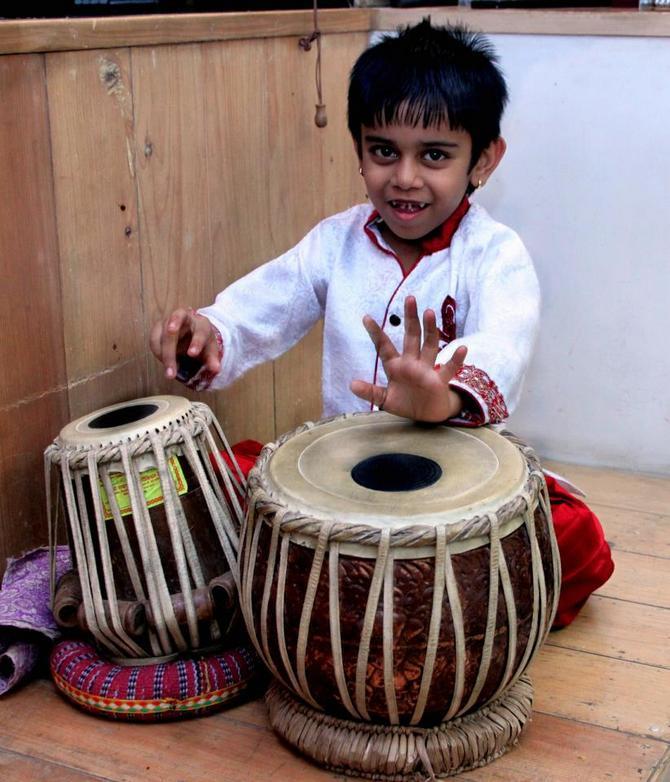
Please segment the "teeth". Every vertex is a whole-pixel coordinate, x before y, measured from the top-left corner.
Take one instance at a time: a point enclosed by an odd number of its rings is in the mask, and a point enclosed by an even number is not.
[[[394,201],[390,201],[392,208],[397,209],[402,211],[413,212],[418,211],[426,207],[428,205],[424,202],[416,202]]]

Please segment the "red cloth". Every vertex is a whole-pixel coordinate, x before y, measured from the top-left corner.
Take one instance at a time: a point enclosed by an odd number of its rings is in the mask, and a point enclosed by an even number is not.
[[[561,560],[562,576],[561,588],[557,612],[552,629],[559,629],[571,623],[591,593],[604,584],[612,574],[614,569],[610,548],[605,538],[603,529],[597,517],[584,503],[562,487],[550,476],[546,476],[550,499],[553,521]]]
[[[247,477],[251,469],[254,465],[264,445],[256,440],[245,440],[231,446],[233,453],[244,476]],[[230,465],[230,461],[226,453],[222,452],[225,461]]]

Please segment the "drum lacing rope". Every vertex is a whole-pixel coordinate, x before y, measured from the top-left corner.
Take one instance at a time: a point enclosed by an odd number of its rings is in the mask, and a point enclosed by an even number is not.
[[[112,562],[102,504],[99,493],[94,491],[90,493],[93,501],[99,549],[109,610],[116,635],[120,639],[125,653],[131,656],[142,656],[143,650],[130,637],[123,628],[120,616]],[[89,481],[92,486],[99,486],[100,478],[97,464],[93,453],[89,453],[88,464]],[[106,612],[100,596],[96,603],[96,613],[102,611],[100,619],[106,619]],[[84,519],[84,529],[89,528],[88,519]],[[84,513],[86,508],[85,502],[81,509]]]
[[[484,686],[489,669],[495,633],[497,614],[499,583],[499,570],[500,548],[499,525],[497,514],[489,514],[490,522],[489,569],[489,581],[488,610],[484,641],[478,674],[470,696],[463,710],[467,711],[473,707],[479,697]]]
[[[144,573],[149,595],[149,602],[163,654],[170,654],[174,649],[168,638],[168,631],[179,651],[186,651],[187,645],[176,618],[168,586],[161,565],[159,551],[147,507],[143,500],[139,467],[131,460],[130,449],[123,443],[120,449],[130,497],[134,527],[139,545]]]
[[[95,488],[102,482],[136,599],[148,602],[110,477],[112,463],[121,461],[125,472],[132,514],[149,596],[148,601],[158,635],[149,627],[149,640],[154,656],[173,652],[168,633],[180,651],[185,651],[187,646],[178,622],[164,575],[151,521],[140,489],[141,473],[135,458],[151,453],[159,476],[179,581],[184,600],[191,646],[199,647],[199,632],[189,573],[196,588],[205,587],[205,580],[185,515],[163,452],[180,445],[191,468],[198,479],[225,556],[237,583],[237,532],[207,453],[206,442],[217,465],[240,527],[243,513],[237,495],[244,492],[246,482],[220,426],[206,405],[194,402],[190,410],[156,430],[114,444],[65,446],[57,440],[47,448],[44,455],[48,526],[51,557],[50,577],[52,600],[55,593],[55,555],[57,512],[54,520],[51,496],[51,467],[59,463],[71,530],[72,543],[81,583],[84,613],[87,625],[97,642],[119,657],[129,655],[133,660],[146,655],[122,627],[102,503]],[[81,474],[75,472],[76,500],[72,488],[72,469],[87,469],[93,503],[106,598],[102,597]],[[229,468],[224,462],[209,429],[210,424],[214,425],[233,467]],[[221,636],[221,629],[213,621],[211,631],[213,640]],[[194,437],[199,437],[199,450],[195,446]]]
[[[296,666],[301,689],[304,699],[311,703],[316,703],[311,694],[307,680],[305,667],[306,663],[306,652],[309,630],[314,602],[327,546],[329,541],[330,525],[326,524],[320,532],[313,558],[305,595],[300,619],[296,653]]]
[[[525,493],[523,497],[526,507],[524,518],[531,554],[531,575],[533,595],[533,604],[531,626],[525,649],[521,660],[517,667],[517,671],[510,681],[510,686],[516,682],[532,659],[546,636],[549,629],[545,617],[546,595],[543,566],[535,529],[534,507],[530,495]],[[549,535],[553,534],[549,517]]]
[[[166,460],[155,433],[150,433],[166,510],[166,518],[181,592],[183,596],[191,647],[198,648],[200,644],[198,625],[189,576],[189,569],[196,588],[205,586],[205,581],[196,550],[174,483],[169,474]]]
[[[359,714],[352,703],[346,682],[343,660],[340,626],[339,573],[339,543],[333,542],[330,547],[329,556],[329,617],[332,655],[334,671],[339,694],[344,706],[355,719],[361,719]],[[276,527],[277,535],[280,527]]]
[[[265,446],[248,480],[249,503],[261,516],[271,516],[282,511],[282,534],[298,534],[317,538],[323,525],[331,520],[301,514],[295,511],[285,513],[286,507],[280,499],[276,498],[265,477],[267,463],[276,449],[294,433],[289,433],[270,447]],[[532,468],[521,495],[516,497],[498,509],[496,515],[499,527],[523,514],[527,507],[524,496],[537,491],[544,483],[539,464],[532,450],[526,446],[521,450]],[[380,530],[364,524],[352,524],[344,522],[334,522],[331,529],[330,541],[340,543],[354,543],[367,546],[378,545],[380,540]],[[436,544],[436,527],[416,524],[402,529],[394,529],[391,533],[390,546],[407,548],[431,546]],[[467,518],[456,524],[450,524],[447,533],[447,543],[470,539],[474,537],[487,537],[491,531],[490,513]],[[502,434],[518,446],[518,439],[505,432]],[[312,428],[312,424],[299,429],[296,433]]]
[[[131,546],[127,529],[122,516],[110,476],[110,464],[100,465],[101,479],[108,499],[116,533],[118,537],[124,559],[136,598],[142,602],[146,602],[147,598]],[[156,634],[153,629],[149,627],[149,642],[154,655],[161,655],[161,649]]]
[[[113,640],[108,637],[107,632],[106,621],[103,617],[102,626],[99,626],[95,616],[91,580],[96,578],[89,570],[81,526],[77,509],[77,504],[72,487],[72,477],[67,459],[64,454],[61,464],[63,479],[63,485],[68,511],[73,519],[72,530],[72,543],[77,564],[79,569],[86,621],[90,631],[98,643],[112,648],[117,653],[121,652]]]
[[[385,527],[381,532],[380,540],[372,580],[370,586],[363,623],[356,668],[355,691],[356,708],[364,719],[370,719],[366,703],[366,689],[365,685],[371,638],[378,604],[386,569],[386,561],[389,554],[390,542],[390,529]]]
[[[385,694],[390,724],[399,724],[399,717],[395,692],[393,652],[394,648],[393,626],[394,610],[394,566],[395,562],[392,552],[386,557],[386,567],[384,573],[383,600],[383,624],[382,628],[383,642],[383,669]]]
[[[443,721],[451,720],[459,712],[464,690],[465,676],[465,659],[466,655],[465,636],[462,607],[458,585],[454,572],[451,554],[447,547],[445,559],[445,579],[449,604],[451,611],[454,632],[455,654],[456,661],[452,699]]]
[[[440,527],[437,532],[434,573],[433,601],[426,649],[426,653],[420,687],[416,705],[410,721],[411,726],[419,723],[423,715],[426,706],[433,674],[441,625],[442,603],[446,577],[445,565],[447,556],[446,535],[444,527]]]
[[[368,546],[379,545],[381,530],[365,525],[348,524],[344,522],[334,522],[331,531],[331,541],[341,543],[352,543]],[[390,538],[390,547],[415,548],[435,545],[436,539],[435,527],[414,525],[400,529],[392,530]],[[462,541],[477,537],[487,537],[490,533],[490,516],[486,514],[465,519],[457,524],[451,525],[447,532],[447,543]],[[317,538],[322,526],[329,520],[298,514],[295,510],[283,515],[282,534],[302,535]],[[259,515],[269,517],[286,510],[285,506],[271,498],[264,487],[259,485],[252,472],[249,481],[250,503]],[[500,526],[519,516],[525,509],[525,504],[522,498],[517,497],[499,509],[496,515]],[[524,488],[532,490],[535,485],[535,480],[528,482]]]

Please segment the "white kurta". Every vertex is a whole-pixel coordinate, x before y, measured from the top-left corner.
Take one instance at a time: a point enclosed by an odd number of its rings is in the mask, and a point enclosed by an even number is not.
[[[453,236],[449,247],[424,256],[407,275],[373,224],[374,239],[364,230],[371,213],[370,205],[362,204],[323,220],[291,250],[251,272],[221,292],[213,305],[200,310],[221,333],[224,347],[222,369],[210,384],[212,388],[225,387],[257,364],[277,358],[300,340],[320,318],[324,319],[323,350],[323,415],[370,409],[368,403],[356,397],[348,388],[353,378],[386,385],[383,369],[361,320],[366,313],[373,317],[382,327],[400,352],[404,333],[404,299],[408,294],[416,297],[419,313],[430,307],[436,311],[439,328],[449,329],[440,319],[449,296],[455,303],[455,339],[442,341],[437,363],[445,363],[459,344],[468,346],[467,367],[452,383],[468,393],[483,415],[482,423],[499,420],[516,406],[538,328],[540,294],[533,263],[516,232],[492,219],[481,205],[472,204]]]

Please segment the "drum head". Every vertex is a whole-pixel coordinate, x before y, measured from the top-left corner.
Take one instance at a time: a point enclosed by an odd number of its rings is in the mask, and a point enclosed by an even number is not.
[[[60,432],[59,439],[64,446],[74,447],[81,446],[110,445],[141,437],[153,430],[159,430],[188,413],[191,408],[190,400],[182,397],[165,395],[141,398],[115,404],[90,413],[66,425]]]
[[[422,425],[384,413],[372,413],[334,419],[289,437],[270,457],[264,484],[273,498],[300,513],[381,527],[395,527],[408,521],[424,524],[455,523],[469,517],[493,511],[519,494],[527,478],[527,466],[519,450],[505,438],[486,428],[469,429]]]

